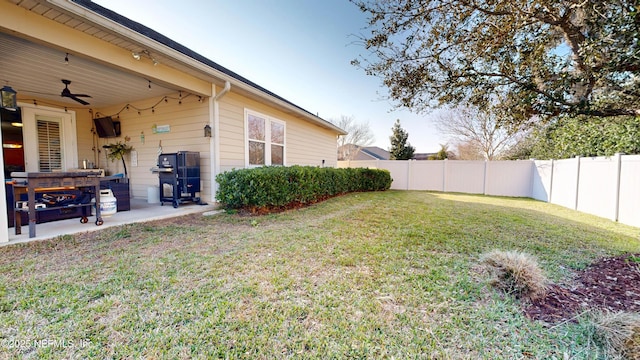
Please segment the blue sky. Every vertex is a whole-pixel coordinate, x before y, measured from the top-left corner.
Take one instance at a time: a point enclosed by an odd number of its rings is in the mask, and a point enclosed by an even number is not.
[[[365,50],[356,44],[356,34],[365,33],[366,17],[357,7],[345,0],[182,0],[178,2],[161,0],[93,0],[97,3],[145,25],[176,41],[327,120],[338,119],[342,115],[353,116],[357,122],[368,122],[375,135],[375,145],[388,150],[390,145],[389,138],[393,124],[397,118],[409,134],[409,142],[420,152],[436,152],[446,140],[439,136],[430,119],[432,115],[417,115],[405,110],[393,110],[393,105],[382,98],[387,94],[378,78],[368,76],[361,70],[351,65],[350,61]]]

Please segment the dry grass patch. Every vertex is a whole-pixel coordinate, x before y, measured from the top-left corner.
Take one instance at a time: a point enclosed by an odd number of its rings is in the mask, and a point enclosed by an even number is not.
[[[548,281],[537,261],[534,257],[528,254],[514,251],[504,251],[494,250],[481,256],[481,261],[492,276],[490,281],[492,285],[520,299],[525,299],[532,300],[537,299],[545,295],[547,289]]]
[[[640,359],[640,314],[628,312],[594,312],[590,317],[590,321],[592,328],[592,336],[595,343],[602,348],[608,358],[617,359]]]

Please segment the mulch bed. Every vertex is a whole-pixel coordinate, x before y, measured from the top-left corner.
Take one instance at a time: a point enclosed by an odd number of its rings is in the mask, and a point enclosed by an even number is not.
[[[543,321],[549,323],[557,323],[565,321],[571,321],[581,312],[591,309],[614,311],[640,312],[640,262],[640,254],[627,254],[621,256],[602,259],[579,272],[572,288],[565,288],[558,285],[551,285],[545,297],[535,300],[524,306],[525,313],[530,319]]]

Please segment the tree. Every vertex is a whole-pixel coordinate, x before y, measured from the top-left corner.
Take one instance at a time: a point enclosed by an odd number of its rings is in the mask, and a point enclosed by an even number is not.
[[[635,154],[640,154],[640,117],[623,117],[616,119],[618,121],[609,121],[601,118],[589,119],[583,117],[560,117],[548,125],[532,131],[528,137],[512,150],[511,158],[519,158],[558,159],[579,156],[610,156],[616,153]]]
[[[598,0],[413,0],[380,1],[371,0],[350,0],[369,16],[369,35],[360,37],[367,54],[351,62],[363,68],[367,74],[381,77],[392,99],[402,106],[421,112],[446,104],[453,106],[465,104],[482,107],[498,98],[505,99],[498,105],[512,114],[511,121],[521,123],[537,119],[546,119],[562,114],[582,114],[597,117],[640,115],[640,7],[637,0],[602,1]]]
[[[475,160],[478,153],[483,159],[490,160],[496,160],[500,158],[503,152],[510,148],[516,141],[521,136],[521,132],[516,129],[507,127],[501,120],[500,116],[490,110],[484,111],[474,107],[464,106],[448,110],[435,119],[435,124],[438,130],[444,135],[450,136],[452,140],[458,144],[458,154],[462,160],[466,157],[470,160]],[[461,146],[468,157],[461,153]]]
[[[400,121],[398,118],[392,128],[392,136],[390,136],[391,147],[390,152],[390,160],[408,160],[412,158],[416,149],[407,142],[408,138],[408,132],[401,127]]]
[[[357,123],[353,117],[342,115],[340,119],[336,120],[334,119],[330,121],[348,133],[347,135],[342,135],[338,137],[338,160],[352,160],[358,153],[361,147],[365,147],[371,145],[375,138],[368,122],[361,123]]]
[[[479,147],[477,143],[473,141],[460,141],[455,144],[456,152],[459,160],[486,160],[485,156],[482,151]]]
[[[456,158],[454,154],[450,151],[448,145],[446,144],[440,144],[441,148],[437,153],[429,157],[429,160],[437,160],[454,159]]]

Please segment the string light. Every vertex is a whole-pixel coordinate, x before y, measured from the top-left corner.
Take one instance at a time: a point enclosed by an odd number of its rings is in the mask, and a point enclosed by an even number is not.
[[[152,81],[148,80],[148,90],[151,91],[152,90],[151,86],[151,82]]]
[[[64,64],[67,65],[69,64],[69,57],[68,59],[69,53],[66,53],[64,60]]]
[[[136,111],[140,116],[145,111],[151,110],[151,112],[155,114],[155,108],[163,102],[167,103],[171,100],[177,100],[179,104],[182,104],[182,100],[188,98],[192,96],[197,96],[199,102],[202,97],[198,95],[192,94],[188,94],[183,97],[181,91],[178,97],[163,96],[154,104],[148,107],[144,108],[139,108],[132,104],[127,104],[122,107],[119,112],[114,113],[110,116],[119,120],[120,119],[120,115],[123,111],[132,109]],[[58,104],[53,103],[49,103],[45,101],[41,101],[34,99],[23,99],[23,101],[32,101],[34,106],[38,106],[40,104],[50,106],[57,106]],[[64,107],[64,111],[68,112],[68,110],[88,110],[93,118],[93,110],[80,107],[72,107]],[[96,116],[107,116],[104,114],[99,113],[101,112],[96,112]]]

